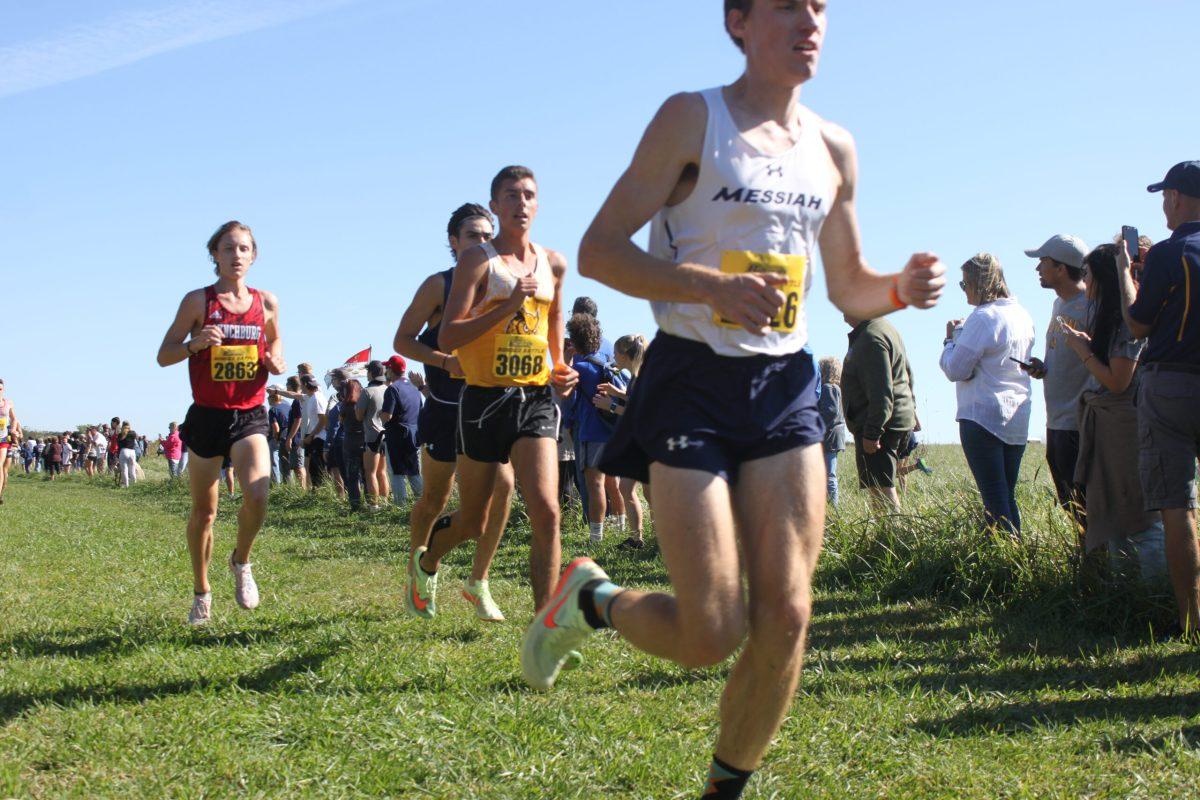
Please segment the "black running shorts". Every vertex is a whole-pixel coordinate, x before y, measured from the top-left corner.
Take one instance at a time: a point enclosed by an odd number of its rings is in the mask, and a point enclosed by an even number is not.
[[[558,440],[560,417],[550,386],[498,388],[467,386],[463,391],[459,404],[459,452],[475,461],[485,463],[508,463],[513,444],[520,438],[546,438]]]
[[[200,406],[193,404],[189,409],[184,421],[179,428],[180,437],[190,451],[200,458],[229,457],[232,444],[254,435],[268,436],[267,411],[261,406],[246,410],[219,409]]]
[[[600,464],[602,473],[648,482],[650,463],[707,472],[734,483],[741,464],[824,441],[825,427],[817,408],[818,376],[811,354],[803,351],[783,356],[720,357],[704,343],[659,332],[650,346],[626,408],[610,441],[606,444]]]
[[[418,419],[418,429],[417,440],[419,444],[434,461],[453,464],[456,460],[458,450],[457,445],[458,403],[451,404],[430,399],[422,406]]]

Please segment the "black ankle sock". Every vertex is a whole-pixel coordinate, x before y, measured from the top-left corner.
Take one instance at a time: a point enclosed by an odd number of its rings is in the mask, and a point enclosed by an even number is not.
[[[587,623],[595,630],[612,627],[609,611],[613,601],[623,590],[606,579],[596,579],[586,584],[580,589],[579,604]],[[598,607],[596,593],[600,593],[600,607]]]
[[[736,800],[740,798],[753,772],[738,769],[726,763],[714,755],[711,763],[709,774],[701,800]]]
[[[427,540],[426,547],[427,551],[432,548],[433,541],[436,534],[448,527],[452,524],[452,519],[449,514],[438,519],[433,526]],[[427,575],[432,576],[437,574],[437,571],[430,572],[424,569],[421,565],[421,559],[418,559],[418,565]]]

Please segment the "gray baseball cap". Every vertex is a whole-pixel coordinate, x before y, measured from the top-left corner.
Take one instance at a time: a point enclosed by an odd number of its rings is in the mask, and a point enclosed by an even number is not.
[[[1024,251],[1027,256],[1039,259],[1045,257],[1076,268],[1082,268],[1084,260],[1089,251],[1087,245],[1078,237],[1062,234],[1051,236],[1040,248]]]

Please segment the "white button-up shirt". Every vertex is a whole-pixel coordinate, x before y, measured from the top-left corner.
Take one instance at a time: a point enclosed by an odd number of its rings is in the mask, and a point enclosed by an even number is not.
[[[1004,298],[977,306],[944,348],[940,361],[941,369],[956,386],[958,408],[956,419],[973,421],[1006,443],[1016,445],[1027,444],[1031,405],[1031,378],[1012,358],[1028,363],[1035,341],[1034,323],[1028,312],[1017,303],[1016,298]]]

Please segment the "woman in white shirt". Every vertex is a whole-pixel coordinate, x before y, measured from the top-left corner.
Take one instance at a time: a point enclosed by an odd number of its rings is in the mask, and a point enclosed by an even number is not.
[[[1035,338],[1032,317],[1010,295],[998,258],[982,252],[963,264],[963,279],[960,283],[969,304],[977,308],[965,319],[949,322],[940,365],[947,377],[956,384],[960,438],[966,459],[977,484],[989,524],[1019,536],[1022,524],[1014,493],[1020,466],[1026,445],[1031,407],[1030,376],[1019,366],[1029,361]]]

